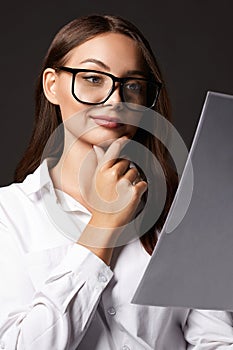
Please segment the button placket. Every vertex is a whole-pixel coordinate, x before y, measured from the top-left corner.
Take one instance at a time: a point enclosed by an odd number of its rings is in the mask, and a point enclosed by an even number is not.
[[[109,307],[107,311],[107,313],[111,316],[115,316],[116,315],[116,311],[114,307],[112,306],[113,307]]]
[[[99,282],[103,282],[103,283],[107,281],[107,277],[102,273],[99,273],[98,278]]]
[[[127,345],[123,345],[125,346],[122,346],[121,350],[130,350],[130,349]]]

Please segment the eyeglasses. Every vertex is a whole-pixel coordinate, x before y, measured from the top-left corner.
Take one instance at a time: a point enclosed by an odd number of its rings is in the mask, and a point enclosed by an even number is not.
[[[155,106],[162,84],[154,80],[149,80],[144,78],[130,77],[119,78],[109,73],[96,70],[80,69],[61,66],[54,69],[57,71],[63,71],[72,73],[72,85],[71,89],[73,97],[79,102],[90,105],[96,105],[105,103],[116,89],[116,82],[119,82],[120,95],[122,102],[126,102],[130,107],[128,108],[138,110],[138,106],[143,106],[147,108],[151,108]]]

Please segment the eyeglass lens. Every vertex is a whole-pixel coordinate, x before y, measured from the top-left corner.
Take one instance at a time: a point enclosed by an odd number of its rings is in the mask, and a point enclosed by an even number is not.
[[[88,103],[100,103],[106,100],[112,92],[114,83],[111,77],[100,73],[90,72],[79,72],[75,75],[74,86],[73,88],[75,96],[81,101]],[[121,92],[123,96],[124,102],[135,104],[142,105],[150,107],[153,103],[156,97],[158,88],[152,82],[141,80],[136,78],[134,79],[127,79],[124,83]]]

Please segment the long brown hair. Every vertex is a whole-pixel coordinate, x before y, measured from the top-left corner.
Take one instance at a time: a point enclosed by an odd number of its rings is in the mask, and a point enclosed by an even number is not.
[[[93,14],[75,19],[63,27],[54,38],[43,61],[40,75],[38,76],[37,85],[35,93],[35,119],[32,134],[27,148],[15,171],[14,178],[15,182],[22,182],[28,174],[32,173],[40,165],[42,154],[48,140],[52,134],[62,122],[61,114],[59,106],[51,104],[44,95],[42,81],[43,71],[48,67],[52,68],[64,65],[68,54],[72,49],[86,41],[98,35],[109,32],[124,34],[136,41],[138,48],[141,50],[145,63],[156,80],[162,82],[162,88],[156,105],[156,109],[161,115],[170,120],[170,105],[164,81],[152,50],[148,42],[136,26],[129,21],[117,16]],[[140,142],[144,144],[158,159],[165,175],[167,187],[167,192],[165,206],[159,218],[153,226],[140,239],[144,247],[149,254],[152,254],[157,238],[156,230],[160,230],[165,220],[176,190],[177,184],[177,178],[175,172],[169,164],[168,158],[169,156],[165,146],[158,140],[149,133],[146,134],[139,130],[140,137],[136,133],[136,138],[140,138]],[[64,144],[59,144],[55,152],[52,156],[60,157],[62,153]]]

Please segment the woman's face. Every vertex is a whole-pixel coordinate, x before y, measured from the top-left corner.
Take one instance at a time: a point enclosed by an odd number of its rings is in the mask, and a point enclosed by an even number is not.
[[[74,98],[71,91],[72,77],[72,73],[61,71],[56,72],[51,69],[47,69],[44,74],[44,88],[46,96],[51,102],[60,106],[63,121],[65,126],[68,125],[72,118],[76,118],[76,122],[72,123],[75,127],[80,140],[89,144],[102,144],[125,135],[132,139],[137,129],[136,125],[140,122],[140,113],[131,110],[121,105],[121,100],[119,87],[119,83],[116,81],[116,89],[106,102],[100,105],[89,105],[81,103]],[[96,70],[109,73],[119,78],[126,77],[145,78],[146,72],[141,53],[132,39],[124,35],[115,33],[106,33],[95,37],[87,41],[69,52],[64,66],[74,68]],[[131,121],[133,125],[129,125]]]

